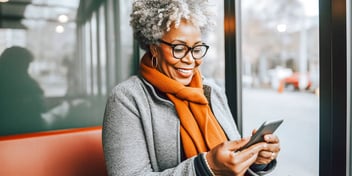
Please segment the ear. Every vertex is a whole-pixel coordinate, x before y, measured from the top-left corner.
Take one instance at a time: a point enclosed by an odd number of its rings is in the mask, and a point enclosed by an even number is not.
[[[154,44],[151,44],[149,47],[150,53],[151,51],[152,56],[157,57],[158,57],[158,53],[159,55],[158,50],[158,46]]]

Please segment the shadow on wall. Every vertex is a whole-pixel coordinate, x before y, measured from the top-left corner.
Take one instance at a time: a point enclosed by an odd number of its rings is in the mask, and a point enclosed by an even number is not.
[[[45,97],[44,91],[36,81],[29,75],[28,70],[30,64],[34,59],[32,53],[27,49],[22,47],[14,46],[5,50],[0,56],[0,136],[16,134],[51,130],[72,128],[92,126],[97,126],[102,124],[102,119],[105,105],[106,97],[102,96],[96,96],[76,95],[72,94],[61,97]],[[72,84],[70,88],[75,88],[76,84]]]
[[[32,131],[37,131],[43,129],[44,124],[40,114],[46,111],[44,103],[44,92],[36,81],[29,75],[28,71],[29,65],[34,59],[32,53],[25,48],[14,46],[6,49],[0,56],[0,91],[0,135],[4,135],[8,134],[12,131],[16,131],[18,133],[22,133]]]

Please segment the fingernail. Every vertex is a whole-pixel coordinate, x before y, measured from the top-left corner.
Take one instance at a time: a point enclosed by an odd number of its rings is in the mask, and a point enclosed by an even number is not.
[[[266,135],[268,136],[265,136],[266,141],[267,140],[270,140],[270,136]]]

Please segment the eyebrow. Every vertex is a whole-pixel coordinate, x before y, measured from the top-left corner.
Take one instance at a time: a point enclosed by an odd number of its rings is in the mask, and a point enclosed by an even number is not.
[[[181,43],[186,45],[186,42],[181,40],[174,40],[172,41],[171,42],[171,43],[176,42],[181,42]],[[196,41],[198,42],[195,42],[192,46],[199,44],[203,44],[205,42],[200,41]]]

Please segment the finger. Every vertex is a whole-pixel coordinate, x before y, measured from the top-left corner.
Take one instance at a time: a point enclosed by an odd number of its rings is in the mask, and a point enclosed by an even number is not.
[[[269,159],[273,160],[273,159],[277,158],[278,154],[277,152],[265,151],[261,151],[260,153],[259,151],[258,157],[266,158]]]
[[[238,158],[236,159],[240,161],[244,161],[248,160],[254,156],[257,157],[259,152],[262,150],[267,148],[267,144],[263,142],[260,143],[258,143],[253,145],[248,148],[234,153],[236,156],[234,157]]]
[[[270,160],[272,160],[276,159],[277,155],[277,153],[273,152],[272,151],[270,158]]]
[[[252,131],[252,135],[254,135],[257,131],[257,129],[253,129]]]
[[[257,160],[254,162],[257,164],[267,164],[271,162],[273,160],[277,158],[277,153],[273,152],[261,151],[258,155]]]
[[[250,137],[246,137],[244,138],[243,138],[239,140],[234,141],[230,141],[226,143],[223,144],[226,145],[227,148],[231,151],[236,151],[245,145],[249,141]]]
[[[272,134],[268,134],[264,136],[264,140],[269,143],[279,143],[279,139],[276,135]]]
[[[258,157],[254,163],[257,164],[268,164],[273,160],[270,159],[259,157]]]
[[[265,151],[261,151],[260,153],[259,151],[258,157],[260,157],[270,159],[277,154],[274,153],[276,152]]]
[[[257,153],[256,155],[254,154],[252,155],[248,155],[246,156],[250,156],[247,158],[248,157],[243,157],[247,159],[246,160],[244,160],[239,163],[238,164],[239,167],[238,168],[243,170],[237,171],[244,174],[253,163],[256,162],[258,155]],[[245,154],[245,152],[241,152],[241,154],[237,154],[237,157],[242,157],[240,156],[239,155],[247,155]]]
[[[268,145],[267,143],[267,148],[266,148],[262,150],[265,151],[279,153],[281,149],[280,146],[280,144],[278,143],[273,143],[275,144],[270,143]]]

